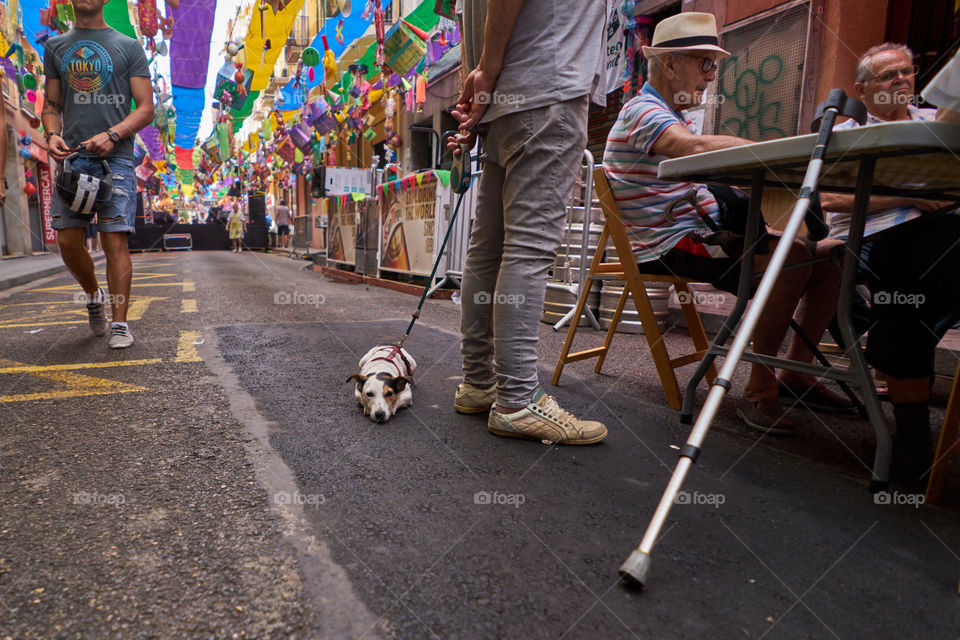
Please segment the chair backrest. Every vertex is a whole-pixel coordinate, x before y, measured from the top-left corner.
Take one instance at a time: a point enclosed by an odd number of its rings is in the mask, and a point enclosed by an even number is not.
[[[639,274],[639,270],[627,237],[626,230],[603,167],[601,166],[594,169],[594,189],[603,213],[609,235],[612,240],[620,262],[627,276],[632,272]],[[598,251],[603,250],[602,246],[598,247]]]

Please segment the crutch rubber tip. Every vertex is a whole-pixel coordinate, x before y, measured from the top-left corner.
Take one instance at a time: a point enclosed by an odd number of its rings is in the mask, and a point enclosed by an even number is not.
[[[649,554],[643,552],[636,548],[618,570],[619,576],[629,585],[641,588],[645,586],[646,579],[650,566],[651,559]]]
[[[689,425],[693,423],[693,414],[681,414],[680,419],[681,424]]]
[[[870,485],[869,489],[871,494],[875,494],[881,492],[887,492],[889,487],[889,481],[883,481],[875,480],[871,479]]]

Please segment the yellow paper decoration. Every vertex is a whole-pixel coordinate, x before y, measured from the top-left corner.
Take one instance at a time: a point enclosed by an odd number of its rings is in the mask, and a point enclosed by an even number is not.
[[[254,7],[251,23],[245,41],[245,49],[248,53],[245,66],[254,73],[250,91],[261,91],[267,88],[276,61],[281,52],[292,29],[295,20],[303,5],[304,0],[292,0],[284,9],[274,14],[271,10],[263,11],[261,20],[261,12]],[[265,49],[265,40],[270,40],[271,46],[270,50]]]

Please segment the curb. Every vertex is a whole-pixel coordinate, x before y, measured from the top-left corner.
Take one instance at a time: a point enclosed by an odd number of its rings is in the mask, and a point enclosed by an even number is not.
[[[33,281],[66,272],[68,272],[66,265],[61,262],[61,264],[18,276],[13,277],[0,280],[0,291],[27,284]],[[104,260],[106,256],[102,255],[92,257],[94,264]]]

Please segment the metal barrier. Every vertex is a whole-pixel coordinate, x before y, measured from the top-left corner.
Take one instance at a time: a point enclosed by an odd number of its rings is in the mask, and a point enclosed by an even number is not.
[[[301,250],[305,255],[309,253],[310,241],[310,216],[298,216],[293,219],[293,226],[294,230],[292,246],[295,255]]]
[[[472,225],[476,212],[476,207],[482,170],[474,170],[470,188],[463,196],[463,201],[455,222],[455,226],[445,250],[444,275],[430,287],[428,297],[446,284],[452,284],[459,288],[461,284]],[[444,207],[443,228],[438,230],[437,238],[446,233],[457,197],[449,187],[448,191],[449,197],[447,203]]]
[[[564,232],[564,238],[568,238],[576,232],[573,213],[577,208],[574,203],[578,201],[582,204],[583,216],[580,225],[581,241],[575,267],[570,252],[562,254],[565,260],[563,264],[556,264],[554,270],[554,281],[547,284],[547,296],[555,295],[559,300],[567,300],[556,303],[565,307],[569,301],[569,309],[553,326],[555,332],[573,320],[578,300],[584,286],[592,286],[593,282],[587,282],[586,276],[592,256],[589,251],[592,232],[593,174],[595,164],[592,152],[584,149],[582,170],[586,174],[577,182],[583,184],[582,193],[577,193],[578,189],[574,189],[571,194],[567,209],[567,219]],[[589,305],[584,308],[584,315],[596,331],[602,328]],[[577,273],[575,281],[571,274],[575,268]],[[604,247],[597,246],[597,251],[603,251]]]

